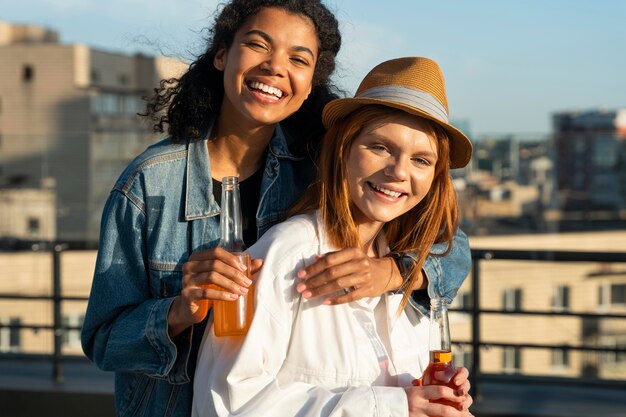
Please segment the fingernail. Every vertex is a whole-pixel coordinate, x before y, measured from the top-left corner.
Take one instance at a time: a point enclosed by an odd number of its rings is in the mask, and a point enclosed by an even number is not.
[[[305,270],[301,270],[297,272],[297,276],[298,278],[302,278],[306,277],[306,272]]]
[[[248,277],[244,276],[241,276],[241,278],[247,286],[251,285],[252,283],[252,279],[251,281]]]
[[[229,293],[229,297],[234,300],[237,300],[239,298],[239,294],[235,294],[231,293],[230,295]]]
[[[246,271],[247,269],[247,265],[244,264],[240,262],[239,265],[239,269],[242,271]]]
[[[302,294],[303,298],[307,299],[311,297],[312,296],[312,292],[307,290],[308,291],[303,292]]]
[[[247,294],[249,290],[247,289],[249,288],[244,287],[240,287],[240,291],[244,294]]]
[[[332,304],[331,300],[327,299],[325,299],[322,304],[325,305],[330,305]]]
[[[296,289],[298,293],[302,293],[306,288],[306,285],[303,283],[299,283],[296,287]]]

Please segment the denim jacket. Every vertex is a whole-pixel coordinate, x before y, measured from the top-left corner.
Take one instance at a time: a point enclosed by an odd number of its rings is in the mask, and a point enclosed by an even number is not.
[[[117,417],[132,417],[189,416],[191,412],[192,383],[197,353],[206,323],[195,325],[172,339],[168,336],[167,315],[172,302],[182,289],[182,265],[193,252],[214,247],[219,239],[219,207],[213,197],[209,158],[206,140],[175,144],[166,139],[148,148],[127,167],[113,188],[103,211],[99,249],[89,302],[81,336],[84,353],[101,369],[115,372],[115,402]],[[278,125],[268,149],[257,213],[258,236],[285,218],[287,210],[306,188],[312,179],[313,169],[310,159],[293,156],[288,149],[286,136]],[[430,257],[425,268],[430,281],[428,292],[432,295],[435,290],[452,299],[469,271],[469,248],[465,235],[460,232],[455,239],[455,252],[443,258]]]

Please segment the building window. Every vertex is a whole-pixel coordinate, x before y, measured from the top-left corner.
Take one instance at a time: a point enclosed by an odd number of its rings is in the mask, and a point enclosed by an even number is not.
[[[101,93],[103,94],[98,94],[91,97],[91,104],[92,114],[101,115],[112,115],[119,114],[121,110],[121,99],[118,95],[106,93]]]
[[[32,236],[37,236],[41,233],[40,220],[37,218],[32,217],[27,219],[28,222],[27,227],[28,233]]]
[[[34,76],[34,69],[32,65],[26,64],[28,65],[24,65],[22,73],[22,78],[24,82],[30,82],[33,80]]]
[[[118,77],[119,84],[123,85],[127,85],[129,81],[129,77],[125,74],[119,74]]]
[[[522,290],[519,288],[506,288],[503,293],[503,309],[508,311],[513,310],[520,310],[522,307]]]
[[[553,367],[564,368],[568,368],[570,364],[569,350],[565,349],[552,349],[551,356],[551,364]]]
[[[465,309],[471,309],[472,307],[472,294],[468,292],[463,292],[465,293],[460,294],[460,308]]]
[[[131,115],[135,115],[143,110],[143,100],[139,97],[130,95],[123,97],[123,113]]]
[[[472,352],[464,349],[460,351],[459,350],[455,351],[454,356],[454,365],[457,367],[464,367],[472,370]]]
[[[612,365],[617,365],[626,364],[626,352],[612,352],[608,351],[601,354],[601,362],[605,364]],[[604,345],[608,347],[614,346],[617,349],[626,349],[626,339],[622,338],[621,339],[605,340]]]
[[[521,365],[521,355],[520,348],[514,347],[504,347],[503,350],[503,368],[504,372],[511,373],[516,373],[520,371]]]
[[[468,290],[463,292],[459,292],[450,305],[451,308],[460,309],[471,309],[472,303],[472,294]]]
[[[101,81],[101,76],[99,71],[94,69],[94,70],[91,71],[91,80],[93,83],[97,83]]]
[[[626,284],[607,284],[599,287],[599,293],[598,302],[600,306],[606,306],[626,305]]]
[[[21,319],[14,317],[10,318],[2,317],[0,320],[0,352],[18,352],[20,348],[20,329],[15,326],[21,325]]]
[[[626,284],[611,284],[611,305],[622,304],[626,304]]]
[[[610,287],[606,285],[602,285],[598,287],[598,305],[601,306],[608,306],[609,304],[608,299],[609,301],[610,291]]]
[[[555,288],[554,293],[551,304],[553,310],[562,311],[569,310],[570,305],[569,302],[569,286],[559,286]]]
[[[69,314],[63,316],[62,320],[62,324],[65,329],[64,330],[62,338],[62,345],[69,347],[81,347],[80,335],[81,331],[80,328],[82,327],[84,319],[84,314]]]

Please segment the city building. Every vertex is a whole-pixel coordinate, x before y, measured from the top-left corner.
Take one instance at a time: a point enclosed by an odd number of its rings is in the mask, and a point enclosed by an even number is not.
[[[559,376],[577,378],[598,378],[614,380],[626,378],[626,355],[612,352],[582,352],[568,347],[585,345],[597,347],[626,348],[626,320],[571,316],[520,315],[484,314],[481,320],[481,340],[487,343],[555,345],[551,348],[494,347],[481,350],[481,371],[485,373],[506,373],[536,376]],[[540,312],[607,314],[624,314],[626,310],[626,263],[526,261],[493,259],[480,261],[480,308],[491,310],[520,310]],[[497,236],[470,236],[470,245],[474,249],[537,251],[626,252],[626,231],[599,231]],[[471,318],[465,313],[454,313],[451,317],[452,340],[471,340]],[[471,307],[471,280],[467,279],[451,307]],[[457,348],[455,356],[461,364],[469,365],[470,349]]]
[[[455,187],[458,192],[464,230],[471,234],[503,234],[535,231],[544,232],[553,230],[552,225],[547,222],[546,218],[553,206],[554,192],[553,165],[551,161],[551,142],[549,136],[527,135],[505,135],[496,137],[482,137],[474,141],[474,153],[471,166],[463,176],[455,180]]]
[[[151,128],[136,115],[144,109],[143,97],[148,96],[162,79],[178,75],[184,71],[186,64],[176,59],[138,54],[133,56],[94,49],[82,44],[61,44],[58,33],[48,29],[26,25],[15,25],[0,21],[0,187],[41,188],[52,180],[55,184],[57,220],[56,225],[57,239],[64,240],[96,242],[103,205],[112,186],[124,167],[131,159],[156,140]]]
[[[555,141],[556,174],[559,209],[567,215],[602,220],[626,220],[626,108],[616,110],[593,110],[582,112],[563,112],[554,114],[553,118]]]
[[[55,239],[56,233],[56,213],[55,194],[53,190],[44,188],[38,189],[6,188],[0,188],[0,243],[4,240],[6,245],[10,245],[11,241],[15,240],[38,241],[50,241]]]

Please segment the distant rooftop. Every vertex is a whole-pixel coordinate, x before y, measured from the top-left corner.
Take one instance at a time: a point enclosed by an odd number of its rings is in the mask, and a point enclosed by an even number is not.
[[[22,43],[59,43],[59,32],[40,26],[24,24],[10,24],[6,22],[0,21],[0,45],[6,45]]]

